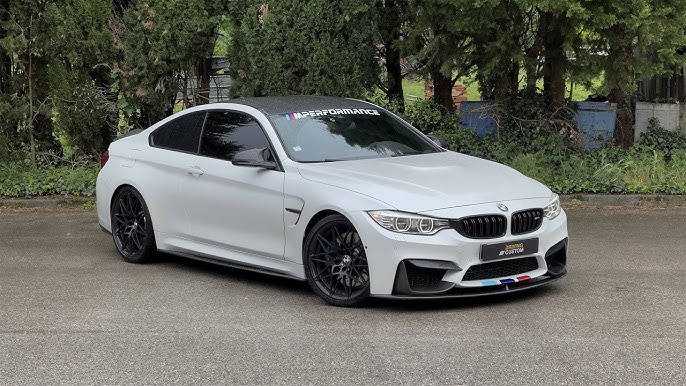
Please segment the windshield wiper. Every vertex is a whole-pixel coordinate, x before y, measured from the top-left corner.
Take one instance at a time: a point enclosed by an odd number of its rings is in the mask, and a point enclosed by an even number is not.
[[[342,161],[345,159],[324,159],[322,160],[315,160],[299,161],[297,162],[304,163],[314,163],[333,162]]]
[[[392,154],[390,157],[397,157],[410,155],[425,154],[426,154],[426,152],[420,151],[411,151],[409,152]]]

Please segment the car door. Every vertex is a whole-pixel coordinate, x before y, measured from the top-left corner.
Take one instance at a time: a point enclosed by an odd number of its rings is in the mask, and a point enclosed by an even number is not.
[[[186,212],[183,207],[179,181],[188,174],[188,165],[192,164],[197,156],[201,133],[206,114],[205,110],[182,115],[162,125],[153,131],[149,137],[150,148],[141,153],[137,167],[143,169],[142,174],[147,177],[139,180],[139,184],[143,186],[142,190],[146,195],[146,201],[154,222],[155,231],[178,237],[186,238],[190,237],[190,226]]]
[[[263,129],[253,117],[243,112],[221,110],[208,111],[201,139],[200,153],[192,167],[198,173],[194,175],[187,175],[182,182],[182,192],[184,196],[192,234],[194,240],[236,252],[282,259],[284,247],[283,198],[284,172],[277,170],[232,165],[231,161],[237,152],[245,150],[271,147]]]

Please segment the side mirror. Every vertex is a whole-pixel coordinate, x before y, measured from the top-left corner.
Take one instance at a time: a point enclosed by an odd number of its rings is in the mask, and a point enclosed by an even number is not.
[[[277,168],[276,162],[274,162],[269,148],[265,148],[261,149],[252,149],[246,150],[236,153],[232,160],[232,164],[238,166],[258,167],[270,170],[273,170]]]
[[[440,136],[432,134],[429,134],[427,135],[434,143],[442,148],[447,148],[447,144],[445,140]]]

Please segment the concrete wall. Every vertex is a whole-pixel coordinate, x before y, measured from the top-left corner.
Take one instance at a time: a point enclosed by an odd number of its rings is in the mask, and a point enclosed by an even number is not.
[[[679,126],[680,117],[679,110],[679,104],[637,102],[636,106],[635,139],[639,138],[641,133],[646,132],[648,127],[650,118],[657,118],[659,121],[662,127],[668,130],[676,130]]]

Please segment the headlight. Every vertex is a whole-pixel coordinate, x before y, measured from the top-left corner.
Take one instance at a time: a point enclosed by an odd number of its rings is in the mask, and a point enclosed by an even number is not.
[[[557,194],[553,194],[552,200],[548,203],[546,207],[543,208],[543,212],[545,216],[546,217],[551,220],[558,216],[561,212],[561,208],[560,204],[559,197]]]
[[[444,219],[440,219],[401,212],[389,211],[369,211],[368,214],[382,227],[391,231],[405,234],[422,235],[432,235],[443,229],[449,228],[449,221]]]

